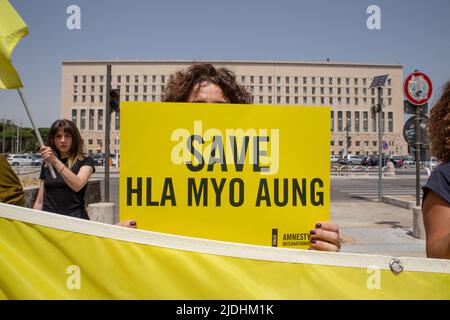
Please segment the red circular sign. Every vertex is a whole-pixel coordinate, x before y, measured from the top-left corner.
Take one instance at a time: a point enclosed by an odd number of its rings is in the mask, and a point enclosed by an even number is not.
[[[417,105],[422,105],[426,103],[430,99],[432,92],[432,85],[431,81],[427,75],[421,72],[414,72],[407,77],[404,83],[404,93],[406,97],[412,104]]]

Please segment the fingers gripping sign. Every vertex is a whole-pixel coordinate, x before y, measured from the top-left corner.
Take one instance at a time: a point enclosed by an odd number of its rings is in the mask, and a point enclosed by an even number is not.
[[[322,251],[330,251],[339,252],[341,247],[341,240],[339,234],[339,229],[338,225],[332,222],[318,222],[315,227],[317,227],[310,231],[310,249]]]

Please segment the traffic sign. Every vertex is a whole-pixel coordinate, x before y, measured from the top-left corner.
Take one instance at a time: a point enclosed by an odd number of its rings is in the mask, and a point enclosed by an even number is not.
[[[415,130],[416,124],[415,117],[410,117],[406,122],[403,129],[403,135],[405,140],[408,144],[410,147],[414,147],[416,142],[415,134]],[[424,116],[421,117],[420,130],[420,135],[422,139],[422,145],[425,149],[429,146],[429,141],[427,131],[427,125],[429,118],[430,117]]]
[[[382,146],[383,150],[387,150],[389,146],[387,142],[385,141],[384,140]]]
[[[416,109],[419,109],[420,115],[422,116],[427,114],[428,112],[428,103],[424,104],[425,105],[418,106],[413,104],[409,101],[408,100],[404,100],[404,112],[408,114],[416,114]]]
[[[404,93],[406,98],[413,104],[419,106],[427,103],[431,96],[432,92],[432,84],[430,79],[425,73],[415,71],[406,78],[404,85]]]

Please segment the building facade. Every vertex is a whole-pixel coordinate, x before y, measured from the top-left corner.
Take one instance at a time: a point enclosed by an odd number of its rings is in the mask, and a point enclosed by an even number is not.
[[[382,117],[383,139],[386,148],[383,152],[393,155],[406,155],[408,150],[403,137],[403,67],[399,65],[367,64],[324,62],[245,62],[207,61],[218,67],[225,67],[235,72],[238,82],[246,86],[253,95],[255,104],[314,106],[331,106],[331,130],[330,153],[334,155],[344,152],[348,135],[351,140],[349,154],[378,154],[377,119],[371,114],[371,107],[377,103],[377,93],[375,89],[368,89],[373,77],[385,74],[390,75],[383,91],[383,112]],[[64,61],[62,65],[62,84],[61,117],[74,120],[80,130],[88,152],[93,153],[104,152],[105,105],[106,97],[106,64],[112,64],[112,88],[119,88],[121,101],[160,101],[171,75],[177,71],[188,67],[196,61]],[[111,121],[111,152],[120,153],[120,119],[118,114],[113,113]]]

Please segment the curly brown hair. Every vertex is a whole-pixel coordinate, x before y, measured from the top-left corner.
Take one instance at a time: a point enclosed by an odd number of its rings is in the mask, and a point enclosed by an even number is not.
[[[430,119],[428,123],[428,130],[430,138],[432,153],[441,161],[450,161],[450,80],[444,86],[442,94],[440,98],[430,111]]]
[[[231,103],[248,104],[252,103],[252,95],[242,86],[237,83],[235,74],[231,71],[225,68],[216,68],[212,65],[208,63],[199,63],[191,66],[186,70],[180,70],[173,75],[166,88],[163,100],[165,102],[186,102],[194,89],[199,90],[200,86],[203,82],[212,83],[220,87],[224,95],[229,101]]]

